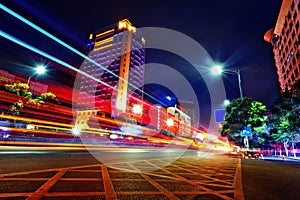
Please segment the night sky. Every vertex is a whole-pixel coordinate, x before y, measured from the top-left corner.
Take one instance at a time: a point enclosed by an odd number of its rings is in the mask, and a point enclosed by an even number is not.
[[[241,73],[244,95],[269,105],[279,96],[279,87],[271,45],[262,39],[265,32],[275,26],[282,0],[264,0],[242,1],[238,0],[180,1],[169,0],[157,1],[121,1],[111,0],[107,1],[97,0],[41,0],[0,0],[1,3],[49,32],[83,53],[89,34],[97,29],[105,27],[127,17],[135,27],[161,27],[175,30],[187,35],[198,42],[216,62],[224,63],[229,70],[241,69]],[[47,80],[63,82],[67,85],[72,86],[72,76],[68,73],[64,72],[62,67],[10,42],[0,37],[0,68],[27,78],[35,62],[45,62],[49,67],[50,71]],[[0,29],[73,65],[79,67],[83,59],[79,57],[43,36],[1,10],[0,15]],[[200,104],[200,110],[204,112],[201,119],[206,124],[209,104],[209,96],[205,84],[193,70],[190,63],[176,55],[156,50],[148,49],[146,53],[146,62],[155,62],[170,66],[178,71],[188,79],[193,88],[197,93],[198,100]],[[239,98],[237,75],[229,74],[223,77],[226,90],[227,99]],[[42,82],[47,77],[41,77]]]

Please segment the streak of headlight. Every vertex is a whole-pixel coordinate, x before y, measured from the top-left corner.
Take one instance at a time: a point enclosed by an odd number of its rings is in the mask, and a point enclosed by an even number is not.
[[[60,143],[42,142],[31,142],[25,141],[27,142],[17,141],[0,141],[0,144],[3,145],[15,145],[22,146],[20,145],[31,146],[29,145],[36,146],[65,146],[82,147],[87,147],[85,146],[94,147],[102,147],[105,145],[101,144],[91,144],[71,143]]]
[[[55,126],[51,126],[39,125],[33,124],[33,126],[39,129],[42,128],[43,131],[43,127],[45,129],[54,129],[62,131],[71,131],[71,129],[69,128],[63,128]]]
[[[9,130],[13,132],[16,132],[21,133],[19,132],[34,134],[48,135],[63,136],[70,137],[71,135],[70,133],[54,132],[55,131],[43,130],[38,130],[30,129],[18,128],[14,128],[10,127]]]
[[[127,149],[129,150],[124,150],[124,152],[135,153],[147,152],[150,150],[142,149]]]
[[[103,69],[114,76],[126,82],[131,86],[141,92],[145,94],[151,98],[157,101],[163,105],[166,105],[151,95],[143,91],[139,88],[127,81],[117,75],[108,69],[104,67],[98,63],[82,53],[77,50],[64,42],[46,31],[18,14],[13,11],[0,3],[0,8],[10,14],[23,22],[31,27],[45,35],[58,43],[62,45],[73,52],[85,59],[89,61],[99,67]],[[71,69],[75,70],[72,68],[71,68]],[[89,78],[91,77],[89,76],[88,76]]]
[[[46,124],[55,125],[67,127],[72,127],[73,129],[74,125],[62,123],[57,122],[53,122],[49,121],[41,120],[30,118],[23,117],[13,116],[9,115],[1,114],[1,118],[10,119],[14,119],[22,121],[33,122],[42,123]]]
[[[28,49],[45,57],[66,67],[75,71],[96,81],[101,83],[108,87],[112,88],[113,87],[104,82],[78,69],[63,61],[43,51],[28,44],[6,33],[0,30],[0,36],[1,36],[19,45]]]

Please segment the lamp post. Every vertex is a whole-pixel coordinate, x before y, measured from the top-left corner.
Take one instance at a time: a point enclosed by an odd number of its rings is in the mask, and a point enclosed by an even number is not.
[[[234,71],[236,70],[226,70],[226,72],[231,72],[237,74],[238,78],[238,82],[239,88],[240,98],[243,98],[243,94],[241,78],[240,70],[238,69],[238,70]],[[214,76],[215,75],[221,75],[223,71],[223,68],[221,66],[217,65],[216,65],[211,68],[211,71]],[[249,141],[248,136],[245,136],[244,141],[244,145],[247,147],[245,148],[249,148]]]
[[[38,74],[42,74],[46,72],[46,68],[42,65],[40,65],[35,68],[35,73],[33,74],[32,75],[28,77],[27,81],[27,85],[29,86],[31,78],[35,75],[36,72]]]
[[[236,71],[231,71],[230,69],[230,72],[235,72],[238,76],[239,89],[240,93],[240,98],[243,98],[243,94],[241,80],[240,70],[239,69]]]
[[[231,70],[226,70],[226,72],[231,72],[237,74],[238,78],[239,89],[240,97],[241,98],[243,98],[243,92],[242,87],[241,76],[239,68],[237,71]],[[212,74],[215,75],[221,75],[223,72],[223,68],[221,66],[217,65],[216,65],[212,67],[211,70]]]

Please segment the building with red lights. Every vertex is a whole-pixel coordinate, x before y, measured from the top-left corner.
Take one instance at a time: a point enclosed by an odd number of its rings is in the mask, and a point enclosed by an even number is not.
[[[299,0],[283,0],[278,18],[275,27],[267,31],[264,36],[264,40],[271,43],[273,47],[274,58],[277,70],[278,78],[280,85],[281,91],[288,89],[300,78],[300,58],[299,60],[300,52],[299,44],[300,42],[300,26],[299,28],[300,20],[300,16],[299,12],[300,2]]]
[[[79,88],[80,92],[78,99],[79,110],[92,110],[103,111],[107,113],[112,113],[114,109],[118,112],[125,113],[129,112],[133,108],[131,107],[133,97],[136,102],[143,99],[143,94],[142,90],[144,77],[145,49],[144,51],[145,40],[135,27],[126,19],[103,29],[105,30],[98,31],[90,35],[88,45],[87,43],[88,57],[90,59],[85,59],[80,69],[87,74],[87,76],[81,75]]]

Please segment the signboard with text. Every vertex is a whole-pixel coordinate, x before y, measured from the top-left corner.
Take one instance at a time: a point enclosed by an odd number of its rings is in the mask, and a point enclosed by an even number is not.
[[[241,132],[241,134],[240,132],[241,137],[245,137],[248,136],[248,137],[252,136],[252,131],[250,126],[248,126],[244,127],[244,128]]]

